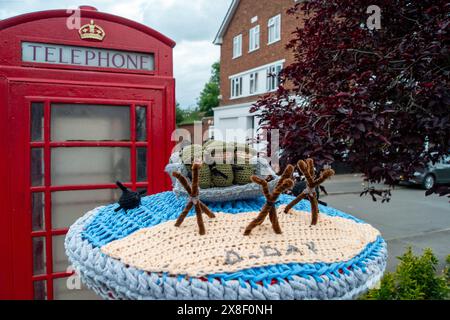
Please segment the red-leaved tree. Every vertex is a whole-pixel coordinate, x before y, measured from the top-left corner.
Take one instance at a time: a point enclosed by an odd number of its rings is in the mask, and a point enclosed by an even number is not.
[[[253,112],[260,111],[262,129],[280,129],[282,155],[281,164],[293,163],[311,156],[320,165],[342,161],[365,175],[369,182],[385,182],[392,185],[403,175],[408,176],[423,168],[430,162],[435,162],[449,151],[450,133],[450,66],[449,41],[450,4],[443,0],[342,0],[336,1],[311,0],[298,2],[288,13],[297,16],[299,25],[287,47],[294,52],[295,62],[284,69],[280,76],[281,85],[276,93],[262,97],[252,108]],[[381,10],[381,29],[370,30],[367,23],[369,15],[366,8],[376,4]]]

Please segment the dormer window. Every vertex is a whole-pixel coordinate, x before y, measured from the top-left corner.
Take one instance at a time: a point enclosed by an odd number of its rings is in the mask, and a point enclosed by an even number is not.
[[[255,50],[259,49],[260,45],[260,26],[258,25],[250,29],[249,36],[249,52],[255,51]]]
[[[269,19],[268,24],[268,44],[271,44],[280,40],[281,40],[281,16],[280,14],[278,15],[273,17]]]
[[[238,34],[240,35],[234,37],[233,42],[233,59],[240,57],[242,54],[242,34]]]

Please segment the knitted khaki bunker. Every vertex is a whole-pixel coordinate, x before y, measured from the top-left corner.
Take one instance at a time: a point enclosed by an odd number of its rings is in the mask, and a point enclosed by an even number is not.
[[[198,226],[199,226],[199,234],[204,236],[206,232],[202,216],[202,213],[204,213],[210,218],[215,218],[215,216],[204,203],[199,200],[199,172],[202,165],[201,163],[194,163],[192,167],[192,183],[190,186],[187,180],[183,175],[178,172],[174,172],[172,175],[181,183],[189,195],[189,200],[187,204],[177,220],[175,226],[179,228],[192,208],[193,207],[195,208]]]
[[[123,191],[122,195],[118,201],[119,207],[115,209],[115,212],[117,212],[124,208],[125,211],[129,210],[134,209],[140,206],[141,204],[141,199],[142,195],[146,194],[148,190],[144,190],[139,192],[133,192],[124,186],[121,182],[117,181],[116,183],[118,187]]]
[[[250,145],[239,143],[234,143],[235,152],[235,156],[234,163],[232,166],[234,174],[234,184],[239,185],[245,185],[252,182],[251,180],[251,176],[254,175],[256,167],[254,164],[251,164],[251,158],[257,155],[257,151],[249,146]]]
[[[275,203],[280,195],[280,194],[293,187],[294,183],[292,179],[290,179],[295,168],[291,165],[288,165],[277,184],[272,194],[270,193],[267,181],[256,176],[252,176],[252,181],[262,186],[263,192],[266,199],[266,202],[261,211],[259,215],[249,224],[245,230],[244,235],[246,236],[250,235],[251,231],[258,226],[262,224],[268,215],[274,231],[277,235],[282,233],[282,231],[278,221],[277,213],[275,207]]]
[[[198,162],[203,162],[203,150],[202,146],[198,145],[188,145],[181,150],[181,159],[185,166],[188,173],[188,177],[191,178],[192,176],[192,164]],[[211,188],[211,172],[208,166],[203,165],[199,171],[199,187],[202,189],[206,189]]]
[[[221,141],[210,141],[205,148],[205,159],[207,159],[211,173],[211,183],[213,187],[221,188],[233,186],[234,176],[232,164],[234,161],[234,146],[225,142]]]
[[[330,169],[326,169],[321,172],[320,176],[316,180],[315,176],[314,159],[307,159],[306,161],[300,160],[297,165],[300,171],[302,172],[306,179],[307,187],[302,194],[301,194],[295,199],[287,205],[284,211],[287,213],[297,204],[304,199],[308,198],[311,204],[312,221],[311,225],[317,225],[319,214],[317,195],[315,189],[319,186],[326,180],[335,174],[334,170]]]

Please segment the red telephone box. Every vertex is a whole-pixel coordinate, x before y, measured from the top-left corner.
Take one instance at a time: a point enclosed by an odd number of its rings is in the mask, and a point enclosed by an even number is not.
[[[170,181],[163,171],[172,149],[171,134],[175,126],[174,88],[172,52],[175,43],[163,35],[141,24],[116,16],[99,12],[93,7],[80,7],[81,18],[79,27],[71,28],[69,22],[74,21],[73,12],[58,10],[31,13],[0,21],[0,125],[2,129],[1,140],[0,175],[2,186],[0,197],[0,299],[58,299],[70,297],[64,284],[71,273],[64,251],[64,239],[69,226],[89,209],[118,200],[115,181],[120,180],[133,190],[147,188],[150,194],[170,189]]]

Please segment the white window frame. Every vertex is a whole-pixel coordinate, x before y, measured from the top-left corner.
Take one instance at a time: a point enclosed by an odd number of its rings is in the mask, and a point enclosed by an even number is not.
[[[277,90],[279,86],[279,75],[280,71],[284,68],[282,63],[278,63],[272,65],[267,68],[267,89],[266,87],[267,92],[272,92]]]
[[[242,87],[243,89],[243,77],[241,76],[237,76],[239,77],[232,78],[231,81],[231,98],[238,98],[242,96],[243,94]]]
[[[252,72],[254,73],[250,73],[249,78],[249,93],[250,95],[254,95],[254,94],[258,93],[258,72]]]
[[[242,56],[242,34],[239,34],[233,38],[233,59],[235,59],[241,56]]]
[[[249,52],[252,52],[258,50],[260,47],[260,25],[258,25],[250,29],[249,34]]]
[[[262,94],[267,93],[268,81],[267,76],[269,71],[269,67],[276,65],[280,65],[281,70],[287,60],[282,59],[281,60],[273,61],[270,63],[246,70],[245,71],[228,76],[228,80],[230,84],[230,90],[229,97],[231,97],[231,100],[239,98],[250,97]],[[250,75],[253,73],[258,73],[257,88],[257,92],[250,94]],[[242,77],[242,91],[239,90],[236,98],[233,89],[234,82],[231,80],[239,77]],[[242,95],[239,93],[242,92]],[[278,82],[275,83],[278,84]]]
[[[281,40],[281,14],[278,14],[268,20],[268,45],[272,44]],[[274,37],[272,39],[271,35],[272,36]]]

